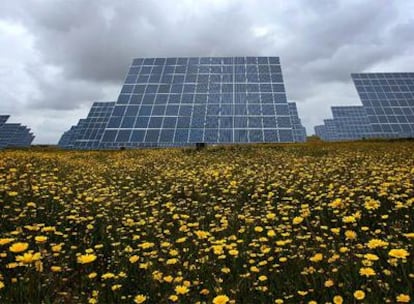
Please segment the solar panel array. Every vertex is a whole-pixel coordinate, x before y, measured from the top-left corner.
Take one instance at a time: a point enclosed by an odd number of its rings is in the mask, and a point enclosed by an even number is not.
[[[61,148],[69,149],[73,149],[73,145],[76,138],[76,135],[78,127],[76,124],[75,126],[71,126],[71,128],[67,131],[64,132],[59,141],[58,144]]]
[[[26,147],[30,146],[34,138],[33,132],[32,134],[29,128],[18,123],[6,123],[9,118],[9,115],[0,115],[0,149],[4,148],[21,147]]]
[[[335,122],[333,119],[325,119],[323,125],[316,126],[315,129],[315,134],[323,140],[326,141],[333,141],[340,140],[337,130]]]
[[[324,120],[324,125],[315,127],[315,134],[325,141],[348,140],[358,140],[358,139],[374,137],[372,133],[372,128],[368,120],[364,107],[360,106],[336,106],[331,108],[333,119]]]
[[[329,141],[344,140],[353,140],[367,138],[410,138],[414,137],[414,73],[360,73],[351,75],[361,100],[363,106],[352,106],[332,107],[333,120],[325,120],[325,124],[320,126],[315,126],[315,132],[321,139]]]
[[[363,138],[367,138],[374,137],[372,127],[369,123],[365,109],[363,106],[337,106],[331,108],[333,116],[334,123],[336,128],[337,135],[336,136],[344,140],[357,140]]]
[[[191,58],[138,58],[133,60],[116,104],[108,105],[107,109],[112,108],[110,115],[101,118],[100,124],[90,122],[89,115],[83,126],[77,126],[63,135],[60,142],[67,147],[79,149],[102,148],[178,146],[184,146],[199,142],[210,143],[296,142],[305,140],[304,129],[297,114],[296,106],[292,107],[292,113],[288,105],[279,58],[275,57],[195,57]],[[95,127],[85,127],[91,123]],[[107,119],[106,127],[102,127]]]
[[[299,117],[297,108],[296,103],[292,102],[288,102],[289,109],[289,113],[290,113],[293,130],[294,141],[297,142],[305,142],[306,140],[306,128],[303,126]]]
[[[116,102],[94,102],[86,119],[80,119],[77,125],[71,127],[71,129],[65,132],[62,136],[58,144],[60,147],[68,149],[95,149],[99,148],[100,141],[103,133]]]
[[[293,133],[280,64],[278,57],[203,57],[199,58],[143,58],[134,59],[115,107],[102,139],[102,143],[105,147],[136,146],[179,146],[197,142],[216,143],[255,142],[293,142]]]
[[[378,137],[414,137],[414,73],[360,73],[351,75],[363,105],[367,113],[368,119],[372,127],[374,134]]]

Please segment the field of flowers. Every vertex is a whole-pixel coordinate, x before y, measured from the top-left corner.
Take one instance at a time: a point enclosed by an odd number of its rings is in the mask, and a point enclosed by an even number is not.
[[[414,142],[362,142],[341,144],[310,144],[212,147],[205,150],[171,149],[106,152],[38,151],[0,151],[0,303],[336,303],[409,303],[414,301]]]

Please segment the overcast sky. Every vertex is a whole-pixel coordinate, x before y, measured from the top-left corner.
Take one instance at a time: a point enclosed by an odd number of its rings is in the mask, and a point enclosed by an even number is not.
[[[0,0],[0,113],[12,115],[10,122],[20,122],[29,126],[36,135],[35,143],[55,144],[65,130],[87,115],[92,102],[116,100],[131,59],[137,57],[218,56],[280,56],[289,100],[297,102],[300,117],[309,134],[313,133],[313,127],[330,117],[330,105],[361,104],[350,78],[351,72],[414,72],[414,0],[304,0],[300,1],[270,0],[245,1],[205,0],[147,0]]]

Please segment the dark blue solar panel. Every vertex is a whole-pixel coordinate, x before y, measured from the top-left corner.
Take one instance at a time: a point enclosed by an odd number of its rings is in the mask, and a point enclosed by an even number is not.
[[[414,137],[414,73],[361,73],[351,75],[363,105],[367,113],[368,119],[373,131],[373,135],[380,137]]]
[[[8,119],[9,119],[9,115],[0,115],[0,127],[4,124],[5,124]]]
[[[296,103],[292,102],[288,102],[288,109],[292,123],[293,129],[293,133],[295,142],[305,142],[306,140],[306,128],[303,126],[299,117],[297,108]]]
[[[6,123],[9,117],[8,115],[0,115],[0,149],[3,148],[22,147],[26,147],[30,146],[34,138],[34,136],[27,127],[17,123]]]
[[[94,102],[91,108],[86,119],[81,119],[76,126],[72,126],[71,129],[64,133],[59,141],[58,145],[63,148],[76,149],[94,149],[98,148],[102,138],[102,136],[107,125],[114,127],[128,126],[133,127],[135,122],[135,116],[132,120],[130,116],[125,117],[121,116],[128,112],[128,115],[136,115],[138,107],[133,105],[129,106],[125,105],[121,105],[117,107],[117,111],[121,112],[119,115],[109,119],[114,110],[115,102]]]
[[[293,142],[294,133],[286,98],[279,58],[275,57],[203,57],[199,58],[156,58],[134,59],[104,133],[102,140],[102,147],[114,148],[122,146],[143,146],[182,145],[198,142],[218,143],[280,141]],[[133,130],[129,137],[120,132],[124,130]],[[283,129],[282,136],[278,133],[279,129]]]
[[[314,127],[316,134],[325,140],[350,140],[368,138],[405,138],[414,137],[414,73],[360,73],[351,75],[354,83],[362,103],[362,106],[354,106],[332,107],[333,119],[328,125]]]

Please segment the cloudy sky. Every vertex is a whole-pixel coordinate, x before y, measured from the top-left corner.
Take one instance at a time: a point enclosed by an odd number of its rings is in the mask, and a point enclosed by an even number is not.
[[[21,122],[32,128],[36,136],[35,143],[56,144],[62,133],[81,118],[86,116],[93,101],[116,100],[132,57],[219,56],[280,56],[289,100],[297,102],[301,118],[309,134],[313,134],[313,126],[330,116],[330,105],[359,104],[359,100],[350,78],[350,72],[399,71],[414,71],[414,1],[408,0],[260,0],[255,1],[195,0],[117,0],[0,0],[0,114],[12,114],[11,122]]]

